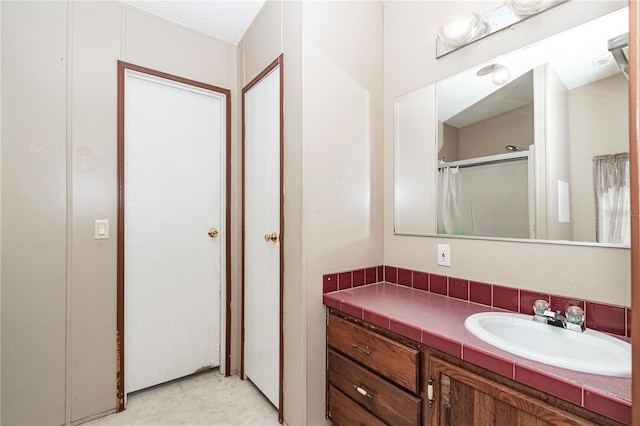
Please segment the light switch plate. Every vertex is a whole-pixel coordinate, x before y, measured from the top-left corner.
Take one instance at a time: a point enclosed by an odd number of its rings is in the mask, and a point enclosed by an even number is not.
[[[107,219],[100,220],[96,219],[94,223],[94,239],[109,239],[110,237],[109,220]]]
[[[450,246],[449,244],[438,244],[438,249],[437,253],[438,255],[437,264],[440,266],[444,266],[451,267]]]

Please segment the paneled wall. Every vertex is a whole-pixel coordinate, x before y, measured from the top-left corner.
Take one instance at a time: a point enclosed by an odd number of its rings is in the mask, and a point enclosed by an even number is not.
[[[65,3],[48,2],[2,3],[2,276],[2,343],[2,424],[60,424],[65,422],[66,341],[67,235],[67,89],[67,7]]]
[[[222,87],[236,89],[236,47],[113,2],[2,2],[2,188],[2,358],[2,424],[65,424],[108,413],[116,408],[116,238],[117,188],[116,159],[117,59]],[[108,240],[93,240],[93,224],[95,219],[110,219],[112,237]],[[238,102],[234,92],[231,102]],[[232,137],[238,137],[234,127]]]

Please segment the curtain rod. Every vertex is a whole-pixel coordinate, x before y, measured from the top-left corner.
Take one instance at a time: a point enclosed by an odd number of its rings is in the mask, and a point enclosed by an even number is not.
[[[456,167],[463,168],[484,165],[521,160],[527,160],[529,155],[529,151],[520,151],[518,152],[501,154],[456,161],[451,162],[439,161],[438,165],[438,169],[449,167]]]

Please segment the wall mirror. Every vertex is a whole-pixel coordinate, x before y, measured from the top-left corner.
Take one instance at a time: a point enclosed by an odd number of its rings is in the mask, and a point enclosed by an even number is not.
[[[624,62],[627,53],[628,9],[624,8],[396,98],[394,107],[395,122],[394,228],[395,234],[456,236],[468,238],[512,239],[629,247],[628,100],[628,79]]]

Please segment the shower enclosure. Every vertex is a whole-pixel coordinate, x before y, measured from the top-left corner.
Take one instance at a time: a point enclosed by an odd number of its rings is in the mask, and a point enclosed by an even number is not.
[[[440,162],[438,177],[438,230],[439,234],[512,238],[535,238],[533,200],[533,156],[527,151],[521,149],[508,154],[502,154],[452,162]]]

